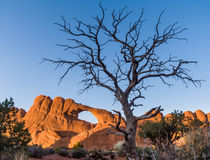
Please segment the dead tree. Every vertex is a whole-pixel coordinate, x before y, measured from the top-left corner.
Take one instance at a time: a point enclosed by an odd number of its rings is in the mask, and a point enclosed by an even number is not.
[[[60,44],[59,46],[65,47],[65,50],[71,50],[70,60],[58,58],[56,61],[45,57],[42,61],[48,61],[53,63],[60,67],[66,64],[67,68],[60,80],[61,81],[73,68],[81,68],[84,72],[82,82],[85,85],[83,91],[87,90],[93,87],[102,87],[107,89],[112,92],[117,101],[122,105],[122,109],[124,113],[127,125],[125,130],[119,127],[119,123],[113,127],[125,136],[125,145],[127,156],[127,158],[135,157],[135,159],[138,159],[135,140],[136,135],[137,123],[140,120],[149,118],[154,116],[162,110],[161,107],[154,108],[145,114],[137,117],[133,115],[133,108],[142,105],[138,104],[137,100],[144,98],[143,91],[149,87],[149,85],[145,85],[148,79],[155,78],[161,80],[166,85],[171,86],[172,84],[168,82],[169,78],[183,81],[187,85],[189,82],[199,87],[201,81],[193,79],[189,74],[189,69],[187,69],[185,65],[197,63],[196,61],[188,61],[171,57],[165,59],[157,52],[157,48],[165,44],[170,40],[176,39],[180,40],[184,39],[177,36],[186,29],[179,26],[177,22],[169,25],[164,28],[160,27],[161,13],[157,20],[153,34],[145,40],[141,40],[140,35],[143,22],[143,9],[136,21],[129,23],[127,31],[123,28],[122,30],[122,22],[126,22],[132,12],[128,12],[126,8],[124,8],[118,11],[113,10],[108,21],[105,17],[105,10],[100,4],[101,16],[95,16],[92,23],[86,23],[78,19],[74,19],[76,23],[73,28],[62,16],[62,23],[56,23],[59,27],[61,31],[65,32],[69,37],[69,44]],[[110,47],[112,45],[117,46],[111,50],[105,51],[106,47]],[[113,58],[111,62],[110,58]]]

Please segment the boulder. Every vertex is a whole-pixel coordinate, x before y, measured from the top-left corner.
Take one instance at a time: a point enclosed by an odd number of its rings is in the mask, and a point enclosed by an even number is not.
[[[165,117],[166,120],[171,118],[172,116],[172,114],[170,113],[168,114],[166,114]]]
[[[189,117],[188,118],[193,120],[197,118],[196,117],[194,113],[190,111],[185,111],[184,114],[185,117]]]
[[[195,112],[196,118],[200,120],[201,122],[206,123],[207,123],[207,118],[204,112],[200,110],[196,110]]]

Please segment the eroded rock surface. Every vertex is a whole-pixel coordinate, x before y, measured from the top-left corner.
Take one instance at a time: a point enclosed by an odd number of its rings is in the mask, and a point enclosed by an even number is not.
[[[206,114],[209,125],[210,125],[210,113],[208,113]]]
[[[195,112],[196,118],[200,120],[201,122],[206,123],[208,122],[207,118],[204,112],[200,110],[196,110]]]
[[[48,147],[62,145],[67,147],[72,146],[77,142],[85,141],[85,140],[97,132],[104,129],[109,127],[108,124],[114,124],[117,122],[118,116],[108,111],[101,109],[94,108],[80,104],[75,102],[71,99],[65,99],[61,97],[56,97],[52,100],[49,96],[39,95],[35,99],[33,104],[27,113],[21,109],[17,112],[17,119],[20,121],[25,121],[25,125],[29,130],[31,134],[32,138],[31,144],[36,144],[41,145],[44,147]],[[78,119],[79,112],[88,111],[92,113],[96,117],[98,122],[97,124],[93,124],[83,120]],[[103,135],[105,141],[109,140],[111,136],[107,136]],[[125,122],[126,121],[122,120],[122,126],[125,126]]]
[[[190,111],[185,111],[184,113],[185,117],[189,117],[188,118],[193,120],[197,118],[196,117],[194,113]]]

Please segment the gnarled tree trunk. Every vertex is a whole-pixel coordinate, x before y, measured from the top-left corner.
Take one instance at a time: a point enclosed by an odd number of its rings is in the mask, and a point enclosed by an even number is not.
[[[139,159],[139,156],[136,149],[136,135],[137,123],[134,118],[135,117],[131,117],[127,122],[126,128],[126,132],[128,133],[127,137],[125,139],[125,147],[126,155],[126,159],[128,159],[132,157],[132,158]]]
[[[137,122],[135,118],[127,100],[129,98],[123,97],[120,102],[121,102],[124,113],[126,119],[126,123],[125,138],[125,145],[126,159],[130,159],[132,158],[139,159],[139,156],[136,149],[136,136]]]
[[[162,111],[161,107],[153,108],[146,113],[141,116],[137,117],[134,116],[132,110],[129,106],[129,104],[126,97],[124,97],[119,100],[122,106],[126,120],[126,128],[125,130],[121,128],[120,129],[121,117],[121,113],[117,111],[113,110],[115,112],[119,115],[118,117],[118,121],[116,125],[117,126],[109,125],[111,126],[120,132],[121,132],[122,136],[123,134],[125,138],[125,143],[124,143],[126,158],[127,160],[136,159],[134,160],[139,160],[139,155],[137,151],[136,143],[136,139],[137,123],[140,120],[147,119],[155,116],[161,111]],[[118,134],[117,132],[116,134]]]

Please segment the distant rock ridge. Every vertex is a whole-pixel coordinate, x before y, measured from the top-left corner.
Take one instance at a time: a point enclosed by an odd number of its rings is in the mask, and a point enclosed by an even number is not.
[[[99,109],[80,104],[69,98],[65,99],[61,97],[56,97],[52,100],[49,96],[40,95],[35,98],[33,105],[30,108],[28,112],[26,112],[22,109],[17,110],[16,116],[19,121],[25,121],[25,125],[29,130],[31,134],[32,138],[31,144],[43,145],[41,147],[53,147],[57,146],[64,147],[72,147],[77,142],[81,142],[86,148],[91,149],[111,149],[119,140],[123,140],[122,136],[111,134],[107,134],[108,129],[112,129],[108,124],[116,124],[119,116],[103,109]],[[194,112],[188,111],[184,112],[185,116],[191,117],[193,119],[197,118],[205,123],[210,123],[210,113],[206,114],[200,110]],[[78,119],[79,112],[88,111],[92,113],[96,118],[98,122],[97,124],[93,124],[89,122],[82,120]],[[154,121],[159,120],[164,116],[161,112],[155,117],[148,119]],[[126,122],[122,117],[121,127],[126,127]],[[137,135],[137,143],[141,143],[141,141]]]
[[[205,114],[202,110],[197,110],[193,113],[192,111],[185,111],[184,113],[185,117],[187,117],[194,120],[195,119],[197,119],[206,124],[210,124],[210,113]],[[170,112],[169,114],[166,114],[165,117],[167,117],[171,116]]]

